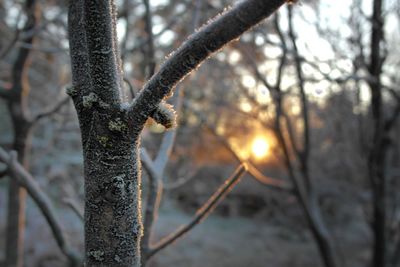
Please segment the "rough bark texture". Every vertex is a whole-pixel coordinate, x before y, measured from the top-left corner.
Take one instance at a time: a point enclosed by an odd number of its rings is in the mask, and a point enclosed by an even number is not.
[[[87,139],[83,140],[84,150],[85,190],[86,195],[85,218],[86,265],[91,266],[138,266],[140,261],[139,242],[142,232],[141,226],[140,187],[140,170],[138,150],[138,135],[132,132],[128,124],[126,112],[111,109],[102,111],[92,106],[92,126],[83,128],[82,131],[87,131]]]
[[[114,0],[87,1],[70,1],[69,18],[69,30],[73,86],[67,91],[73,100],[78,114],[82,136],[84,163],[85,189],[85,258],[86,266],[140,266],[140,240],[142,233],[140,201],[140,165],[139,150],[140,134],[149,116],[154,116],[161,101],[170,94],[175,85],[210,55],[268,16],[286,1],[282,0],[251,0],[242,2],[223,14],[191,36],[186,43],[171,56],[147,84],[130,105],[122,102],[120,96],[120,81],[119,54],[116,45]]]

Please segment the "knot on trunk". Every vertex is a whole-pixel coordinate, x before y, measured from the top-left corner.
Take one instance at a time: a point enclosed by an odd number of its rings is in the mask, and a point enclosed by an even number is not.
[[[111,182],[104,186],[106,190],[105,199],[108,201],[112,203],[116,203],[125,200],[126,192],[125,188],[126,186],[125,179],[124,181],[125,175],[124,174],[120,175],[119,175],[112,178]]]

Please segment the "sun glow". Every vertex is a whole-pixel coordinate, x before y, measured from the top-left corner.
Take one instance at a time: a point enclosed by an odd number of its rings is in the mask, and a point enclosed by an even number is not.
[[[269,153],[270,149],[270,145],[265,137],[263,137],[257,136],[253,141],[251,146],[251,150],[253,155],[256,159],[261,159],[266,157]]]
[[[233,136],[227,139],[232,149],[237,155],[240,159],[244,161],[251,160],[255,160],[260,163],[265,162],[272,160],[273,153],[274,149],[277,145],[274,137],[272,133],[267,130],[260,128],[261,129],[256,128],[254,132],[244,136]]]

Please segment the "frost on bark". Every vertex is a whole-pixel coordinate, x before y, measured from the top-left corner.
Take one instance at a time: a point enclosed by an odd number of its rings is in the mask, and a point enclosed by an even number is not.
[[[120,96],[121,77],[119,53],[117,47],[115,23],[116,19],[114,0],[88,1],[70,1],[69,16],[69,33],[73,84],[67,93],[72,97],[79,117],[82,139],[84,162],[85,192],[85,258],[86,266],[140,266],[140,240],[142,233],[140,199],[140,183],[141,171],[139,154],[140,134],[147,119],[151,117],[168,127],[173,124],[173,111],[163,109],[162,100],[170,95],[175,85],[213,53],[264,19],[286,1],[282,0],[250,0],[241,2],[217,17],[190,37],[179,49],[170,56],[131,103],[124,103]]]

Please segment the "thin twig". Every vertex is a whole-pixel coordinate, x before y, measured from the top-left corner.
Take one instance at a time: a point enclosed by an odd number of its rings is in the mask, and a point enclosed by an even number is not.
[[[149,178],[149,189],[145,211],[144,230],[141,245],[143,255],[141,259],[143,266],[145,266],[148,259],[147,255],[150,249],[152,229],[157,217],[163,191],[163,175],[175,142],[177,132],[176,128],[174,128],[164,133],[160,147],[154,162],[150,158],[146,150],[142,149],[141,153],[143,165],[147,171]],[[147,62],[148,72],[148,78],[151,78],[155,71],[154,38],[152,30],[152,19],[149,0],[143,0],[146,10],[145,16],[146,26],[145,28],[147,33],[149,46],[147,49],[148,58]],[[172,101],[175,107],[176,113],[179,113],[182,108],[183,91],[180,85],[177,85],[175,91],[175,95]],[[195,12],[197,18],[202,0],[197,0]],[[197,27],[198,19],[194,19],[193,30]]]
[[[67,96],[57,103],[52,107],[48,108],[48,109],[41,112],[36,115],[32,121],[33,124],[35,124],[39,122],[41,120],[47,117],[51,116],[56,113],[65,105],[69,103],[70,98],[71,97]]]
[[[185,108],[188,108],[199,117],[202,122],[203,126],[212,134],[216,137],[219,142],[224,146],[237,161],[241,163],[244,162],[248,165],[248,171],[256,180],[264,185],[268,186],[272,188],[284,191],[293,191],[290,185],[284,181],[266,176],[261,173],[254,165],[247,161],[241,158],[238,154],[232,147],[227,140],[223,136],[219,135],[215,128],[207,123],[204,114],[197,111],[193,108],[189,101],[184,101]]]
[[[15,34],[13,38],[7,46],[1,51],[0,56],[0,60],[4,59],[6,56],[11,50],[14,47],[18,40],[19,39],[20,31],[21,30],[17,29]]]
[[[17,42],[17,47],[23,48],[34,51],[37,51],[48,54],[67,53],[68,51],[69,50],[65,48],[53,47],[44,47],[27,43],[20,41],[21,42]]]
[[[248,171],[255,180],[260,183],[266,186],[283,191],[291,192],[292,191],[292,187],[286,182],[275,178],[269,177],[261,173],[262,172],[258,170],[258,168],[248,161],[241,159],[239,155],[237,153],[232,147],[227,140],[218,134],[216,130],[208,125],[206,125],[207,128],[231,154],[234,158],[240,162],[246,162],[246,163],[248,167]]]
[[[179,188],[188,183],[188,182],[193,180],[196,176],[197,170],[195,170],[185,177],[178,178],[176,181],[166,184],[165,183],[163,189],[167,191],[169,190],[173,190]]]
[[[303,75],[302,66],[302,60],[299,54],[296,41],[296,37],[294,33],[293,18],[293,6],[287,5],[288,14],[289,30],[289,35],[294,53],[294,58],[295,66],[297,77],[298,85],[300,90],[301,102],[302,109],[301,109],[303,121],[303,145],[302,150],[300,154],[299,160],[301,168],[307,190],[312,190],[312,183],[309,174],[308,165],[310,150],[310,131],[309,120],[308,103],[307,96],[305,90],[305,83]]]
[[[154,38],[153,32],[152,30],[153,26],[152,19],[152,15],[149,0],[143,0],[143,2],[145,6],[145,31],[147,35],[147,39],[146,52],[145,58],[147,69],[147,78],[146,80],[151,78],[155,71],[156,63],[155,59]]]
[[[153,226],[157,218],[160,203],[162,194],[162,178],[163,170],[157,170],[153,162],[145,149],[141,149],[141,160],[148,175],[148,183],[149,189],[147,195],[147,201],[144,213],[145,213],[143,224],[143,234],[141,244],[142,255],[141,260],[142,265],[145,266],[147,261],[147,255],[150,248],[151,237],[153,230]],[[147,35],[147,43],[145,53],[146,80],[150,79],[154,74],[156,66],[155,58],[154,39],[152,21],[152,15],[149,0],[142,0],[145,7],[145,31]]]
[[[4,178],[8,173],[8,169],[7,168],[1,171],[0,172],[0,179]]]
[[[130,80],[128,79],[130,78],[124,77],[123,80],[127,83],[129,91],[131,95],[131,98],[134,99],[136,94],[135,91],[135,90]]]
[[[151,159],[146,150],[143,147],[141,150],[141,160],[142,164],[148,175],[149,189],[147,195],[147,201],[144,213],[145,214],[144,218],[143,227],[144,230],[141,242],[142,257],[141,260],[144,267],[148,258],[147,255],[150,250],[151,235],[153,231],[153,226],[157,218],[159,208],[163,189],[162,191],[163,186],[162,182],[162,178],[154,167],[154,164]]]
[[[0,98],[7,99],[8,99],[10,94],[10,90],[8,90],[2,87],[0,87]]]
[[[62,202],[72,209],[72,210],[83,222],[84,218],[84,211],[83,209],[76,200],[70,197],[68,198],[64,198]]]
[[[155,38],[157,38],[163,35],[166,31],[171,30],[174,26],[179,20],[187,11],[187,7],[190,2],[190,1],[187,2],[182,4],[186,7],[182,11],[172,16],[172,20],[167,24],[165,26],[162,30],[152,36]],[[146,45],[148,36],[144,38],[137,41],[133,47],[129,48],[130,49],[126,48],[126,45],[123,46],[122,57],[122,58],[126,58],[127,54],[131,54],[138,50],[140,50]],[[124,39],[122,43],[126,42],[125,41]]]
[[[390,117],[385,121],[384,128],[387,132],[391,130],[400,114],[400,97],[399,93],[392,88],[389,88],[385,87],[396,101],[396,106]]]
[[[284,94],[281,89],[281,82],[285,65],[286,63],[287,48],[284,37],[279,27],[277,14],[275,17],[275,28],[282,43],[283,54],[280,60],[276,80],[276,84],[272,85],[267,80],[261,73],[258,68],[258,65],[254,58],[244,46],[241,50],[245,55],[254,72],[254,74],[257,78],[271,94],[275,103],[282,100],[281,99]],[[292,125],[286,112],[282,109],[280,109],[280,114],[285,120],[285,122],[292,148],[298,157],[302,156],[300,151],[295,141],[295,136],[294,129]]]
[[[20,36],[21,30],[17,28],[22,16],[22,12],[20,12],[17,16],[16,22],[15,25],[16,25],[15,29],[15,33],[12,39],[9,43],[0,53],[0,60],[3,60],[15,45],[18,40]]]
[[[218,204],[233,188],[240,180],[247,170],[246,164],[241,164],[235,171],[230,178],[229,177],[196,213],[189,223],[180,227],[174,232],[164,238],[157,243],[149,252],[147,256],[149,258],[153,256],[158,252],[181,237],[197,225],[203,221]]]

